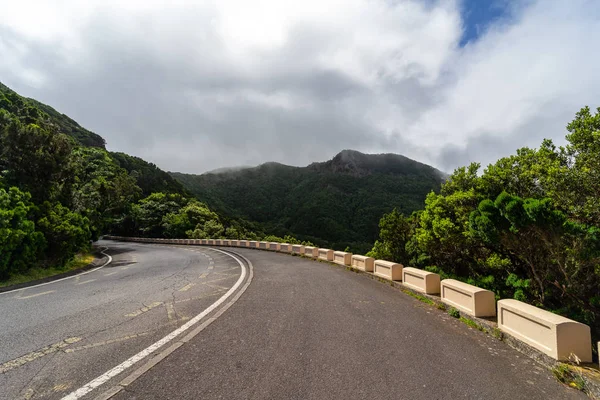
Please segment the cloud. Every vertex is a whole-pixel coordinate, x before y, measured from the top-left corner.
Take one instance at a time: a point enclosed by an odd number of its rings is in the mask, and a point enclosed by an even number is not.
[[[250,2],[228,0],[196,2],[186,1],[63,1],[56,5],[24,0],[9,4],[0,16],[0,75],[5,83],[25,95],[48,103],[104,137],[110,149],[138,155],[168,170],[198,173],[220,167],[275,161],[296,165],[327,159],[346,147],[369,152],[398,152],[448,171],[471,161],[492,162],[522,146],[537,146],[547,136],[562,144],[564,126],[584,104],[596,105],[600,79],[595,69],[600,57],[593,50],[600,35],[600,13],[591,1],[525,1],[514,4],[509,18],[497,19],[478,39],[461,48],[460,41],[464,29],[459,0],[328,0],[293,2],[273,0]]]

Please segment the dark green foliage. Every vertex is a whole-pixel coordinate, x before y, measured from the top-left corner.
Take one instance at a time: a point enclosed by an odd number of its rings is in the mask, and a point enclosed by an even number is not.
[[[79,251],[88,247],[90,243],[91,236],[89,224],[89,220],[78,213],[72,211],[58,203],[45,202],[40,208],[42,217],[37,221],[37,229],[43,234],[47,241],[46,256],[46,263],[51,266],[60,266],[69,260]]]
[[[194,199],[171,193],[154,193],[132,205],[124,215],[113,224],[112,232],[121,235],[148,237],[181,238],[185,237],[196,238],[219,238],[238,239],[242,238],[257,239],[257,234],[250,229],[245,221],[241,221],[221,218],[218,214],[212,211],[204,204]]]
[[[3,109],[18,117],[21,122],[27,125],[31,123],[35,123],[47,130],[64,134],[73,138],[79,144],[86,146],[105,148],[105,142],[102,137],[82,127],[76,122],[67,116],[58,112],[51,107],[35,100],[23,97],[19,95],[0,82],[0,109]]]
[[[379,223],[379,240],[376,241],[371,251],[366,255],[378,259],[383,259],[404,264],[408,264],[410,258],[406,249],[406,245],[412,234],[418,220],[416,214],[407,218],[395,209],[391,213],[383,215]]]
[[[18,185],[22,190],[30,192],[35,203],[40,202],[46,199],[55,199],[60,197],[64,185],[69,178],[69,171],[65,167],[73,147],[73,142],[67,136],[46,130],[35,123],[24,124],[17,118],[3,110],[0,110],[0,165],[7,186]]]
[[[139,158],[120,153],[109,154],[104,148],[104,140],[99,136],[82,128],[74,121],[50,107],[31,99],[23,98],[0,83],[0,280],[8,279],[12,273],[23,273],[32,268],[61,268],[78,252],[89,247],[91,241],[111,227],[127,234],[139,234],[175,237],[183,237],[200,227],[213,233],[213,222],[219,217],[199,203],[190,204],[189,199],[182,196],[184,191],[181,185],[165,172]],[[245,235],[244,222],[227,221],[228,235]],[[165,191],[138,203],[134,203],[144,194],[150,194],[156,191]],[[203,212],[210,214],[208,225],[199,216]]]
[[[0,186],[0,280],[7,279],[10,275],[13,272],[26,270],[31,264],[35,262],[38,255],[46,243],[43,236],[40,232],[35,232],[35,224],[33,220],[33,205],[30,201],[30,195],[21,191],[15,187],[10,188],[8,191]]]
[[[116,152],[110,152],[111,157],[117,161],[119,165],[127,171],[131,176],[135,178],[137,186],[141,188],[143,197],[155,192],[172,193],[186,194],[183,186],[166,172],[159,169],[156,165],[147,162],[140,158],[128,155],[124,153]]]
[[[255,168],[249,168],[236,171],[195,175],[172,173],[197,198],[223,213],[262,223],[266,230],[280,236],[292,233],[299,238],[335,248],[350,248],[355,251],[367,251],[376,238],[378,229],[377,222],[381,215],[397,208],[400,212],[408,214],[421,207],[426,194],[432,190],[438,190],[443,178],[442,174],[433,168],[401,156],[391,154],[367,155],[358,152],[345,150],[328,162],[312,164],[304,168],[293,167],[275,163],[267,163]]]
[[[513,155],[499,160],[478,175],[479,163],[457,169],[442,187],[439,194],[431,193],[426,197],[424,209],[412,215],[410,221],[394,213],[382,217],[380,238],[371,254],[393,257],[408,257],[411,265],[439,273],[443,277],[457,278],[494,291],[498,297],[519,299],[591,325],[594,337],[600,337],[600,161],[600,109],[593,115],[588,107],[582,109],[568,126],[567,146],[558,148],[549,140],[544,140],[539,149],[521,148]]]

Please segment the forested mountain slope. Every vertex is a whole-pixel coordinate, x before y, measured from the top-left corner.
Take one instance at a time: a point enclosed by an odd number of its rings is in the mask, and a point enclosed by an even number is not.
[[[35,270],[60,270],[79,252],[88,248],[90,241],[107,232],[129,235],[165,237],[256,237],[254,226],[248,222],[224,218],[188,195],[180,184],[153,164],[123,153],[108,153],[102,137],[80,126],[77,122],[46,105],[21,96],[0,83],[0,281],[9,279],[16,274],[28,274]]]
[[[266,230],[281,235],[292,233],[301,238],[342,249],[348,246],[357,251],[368,249],[377,237],[377,225],[381,216],[395,208],[406,214],[423,207],[424,198],[431,191],[438,191],[445,175],[434,168],[397,154],[365,154],[350,150],[344,150],[329,161],[312,164],[306,167],[294,167],[276,163],[267,163],[256,167],[221,173],[209,173],[198,175],[170,173],[178,180],[195,196],[217,210],[264,224]]]

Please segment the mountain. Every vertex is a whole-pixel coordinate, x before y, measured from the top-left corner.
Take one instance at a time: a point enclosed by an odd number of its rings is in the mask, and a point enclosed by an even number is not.
[[[65,134],[73,139],[77,145],[98,148],[105,150],[105,140],[99,135],[84,128],[68,116],[57,111],[50,106],[33,99],[23,97],[0,82],[0,110],[5,110],[12,116],[16,117],[25,125],[33,123],[39,125],[47,131]],[[185,191],[180,183],[173,179],[170,175],[153,164],[145,161],[141,158],[128,155],[124,153],[118,153],[110,152],[110,157],[135,178],[137,184],[142,190],[142,194],[146,196],[154,192],[177,193],[184,195]]]
[[[343,249],[348,246],[355,250],[368,250],[377,237],[379,220],[383,214],[396,208],[405,215],[422,208],[425,197],[430,191],[437,191],[445,178],[443,172],[398,154],[365,154],[351,150],[344,150],[328,161],[313,163],[306,167],[295,167],[272,162],[255,167],[232,171],[199,175],[176,173],[171,173],[187,190],[216,210],[234,216],[262,223],[266,230],[278,235],[293,234],[304,240],[310,240],[319,244]]]
[[[105,140],[100,136],[82,127],[75,121],[64,114],[60,113],[53,108],[36,100],[21,96],[0,82],[0,109],[4,109],[13,115],[18,116],[22,123],[42,122],[46,128],[63,133],[71,137],[81,145],[93,147],[105,148]]]

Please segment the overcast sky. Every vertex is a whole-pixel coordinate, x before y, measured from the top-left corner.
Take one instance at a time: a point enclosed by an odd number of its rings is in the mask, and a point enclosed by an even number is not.
[[[545,136],[563,145],[566,125],[583,105],[600,106],[600,9],[598,0],[437,0],[246,0],[168,1],[146,0],[0,0],[0,80],[21,94],[45,102],[106,139],[109,149],[139,156],[167,170],[196,173],[227,166],[254,165],[271,160],[298,166],[329,159],[342,149],[399,153],[449,172],[474,160],[486,165],[522,146],[537,147]]]

